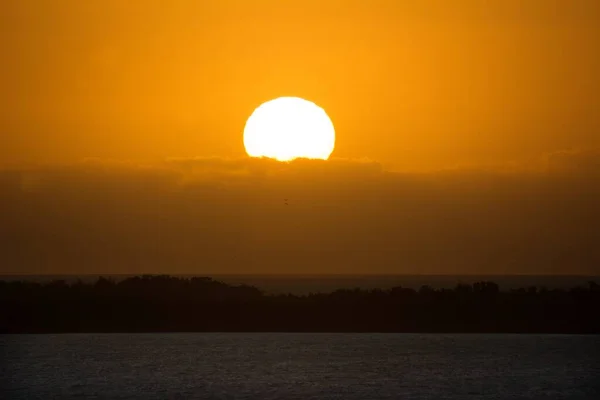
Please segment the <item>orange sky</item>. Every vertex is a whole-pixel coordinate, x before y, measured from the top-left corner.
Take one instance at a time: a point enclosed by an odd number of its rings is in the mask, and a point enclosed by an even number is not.
[[[598,26],[600,3],[594,0],[471,1],[323,0],[285,1],[280,0],[160,1],[7,0],[2,3],[0,39],[2,54],[0,81],[0,159],[4,162],[41,162],[73,161],[88,157],[123,159],[162,159],[166,157],[243,156],[242,130],[246,119],[259,103],[284,95],[302,96],[326,108],[339,134],[334,157],[351,158],[368,157],[399,169],[432,169],[461,164],[518,162],[553,151],[600,146]]]
[[[0,273],[412,273],[435,274],[475,273],[600,274],[600,52],[600,2],[596,0],[418,0],[161,0],[4,0],[0,2]],[[299,96],[315,102],[328,112],[338,133],[335,149],[329,162],[298,160],[289,164],[246,158],[242,135],[245,121],[259,104],[279,96]]]

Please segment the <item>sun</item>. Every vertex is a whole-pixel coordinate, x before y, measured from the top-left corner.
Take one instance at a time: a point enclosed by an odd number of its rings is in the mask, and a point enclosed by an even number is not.
[[[267,157],[282,161],[289,161],[297,158],[328,159],[334,148],[335,142],[335,131],[332,121],[323,109],[312,102],[298,97],[281,97],[266,102],[259,106],[247,120],[244,130],[244,143],[246,151],[250,157]]]

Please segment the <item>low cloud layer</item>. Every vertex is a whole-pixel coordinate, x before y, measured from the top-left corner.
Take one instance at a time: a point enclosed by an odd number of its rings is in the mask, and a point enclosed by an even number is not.
[[[512,169],[488,170],[462,169],[425,173],[388,172],[379,163],[368,160],[297,160],[289,164],[263,159],[229,159],[215,158],[171,159],[148,165],[129,162],[90,160],[71,166],[17,168],[0,170],[0,273],[344,273],[404,273],[443,274],[471,273],[570,274],[600,274],[600,153],[592,151],[570,151],[548,155],[546,167],[537,171]]]

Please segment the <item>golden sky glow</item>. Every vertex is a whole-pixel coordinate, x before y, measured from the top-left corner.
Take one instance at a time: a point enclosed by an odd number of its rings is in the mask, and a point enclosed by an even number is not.
[[[223,273],[600,273],[600,52],[600,0],[1,0],[0,11],[0,273],[112,272]],[[287,163],[247,156],[243,135],[248,118],[258,106],[272,99],[291,96],[310,100],[327,112],[336,127],[322,144],[301,149],[325,160],[298,159]],[[275,144],[270,140],[256,142],[262,152]]]
[[[335,122],[338,138],[333,156],[347,158],[369,157],[401,169],[443,168],[452,165],[525,160],[549,152],[600,145],[598,101],[600,66],[597,45],[600,2],[593,0],[476,1],[316,0],[292,1],[270,0],[173,1],[143,0],[122,1],[34,0],[10,0],[2,2],[1,29],[0,157],[4,161],[72,161],[87,157],[126,159],[161,159],[165,157],[244,156],[242,134],[246,119],[258,104],[283,95],[310,99],[324,108]]]

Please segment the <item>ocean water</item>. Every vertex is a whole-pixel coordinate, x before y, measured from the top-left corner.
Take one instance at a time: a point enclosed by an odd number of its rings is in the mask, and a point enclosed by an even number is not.
[[[71,334],[49,335],[0,335],[0,398],[6,399],[362,399],[600,399],[600,336],[550,335],[337,334],[248,333],[175,333],[171,334]]]

